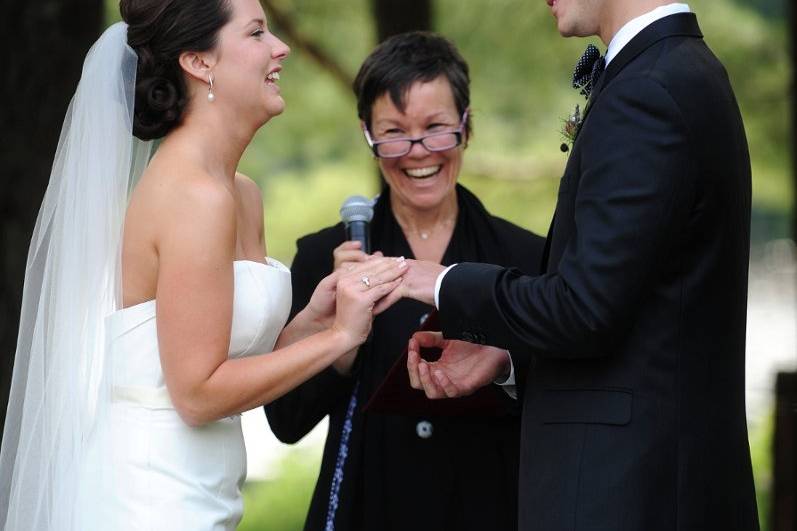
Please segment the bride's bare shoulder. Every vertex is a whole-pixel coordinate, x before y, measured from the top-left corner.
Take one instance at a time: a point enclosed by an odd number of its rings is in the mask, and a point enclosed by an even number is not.
[[[147,300],[155,297],[157,283],[163,274],[174,267],[184,275],[186,264],[196,264],[196,256],[221,267],[233,263],[236,233],[235,196],[223,183],[190,164],[167,164],[155,157],[134,189],[126,214],[123,249],[123,263],[125,268],[125,300]]]
[[[235,207],[235,199],[232,191],[219,179],[213,177],[197,165],[166,159],[154,160],[143,176],[133,195],[131,203],[137,199],[149,205],[155,210],[168,217],[188,215],[192,217],[207,215],[234,215]]]
[[[183,249],[186,256],[198,253],[228,255],[233,256],[236,236],[236,204],[234,192],[219,179],[215,178],[191,163],[175,163],[155,157],[142,177],[132,194],[125,222],[125,246],[132,251],[147,250],[149,255],[162,257],[169,251],[175,252]]]

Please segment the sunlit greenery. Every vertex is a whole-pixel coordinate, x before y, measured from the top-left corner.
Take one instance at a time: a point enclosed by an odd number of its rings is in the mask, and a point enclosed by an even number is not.
[[[770,530],[769,523],[772,483],[772,457],[774,422],[774,415],[770,415],[751,426],[750,439],[750,447],[756,490],[756,494],[761,527],[762,530]]]
[[[244,490],[244,516],[238,528],[239,531],[301,531],[302,529],[320,464],[320,452],[309,449],[294,449],[281,460],[273,478],[267,481],[247,483]]]

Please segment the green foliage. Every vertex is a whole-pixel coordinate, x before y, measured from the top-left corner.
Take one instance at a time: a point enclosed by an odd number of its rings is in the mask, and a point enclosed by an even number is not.
[[[274,478],[268,481],[247,483],[244,489],[244,516],[237,531],[298,531],[302,530],[320,465],[320,453],[314,449],[293,449],[284,456],[280,462]]]
[[[785,17],[787,14],[787,1],[783,0],[735,0],[740,4],[746,4],[750,7],[756,10],[765,16],[774,18],[779,17]]]
[[[726,67],[734,87],[745,122],[753,168],[753,185],[754,201],[759,206],[785,211],[792,207],[791,174],[788,143],[790,138],[790,115],[788,37],[784,21],[780,19],[766,20],[750,7],[743,7],[732,3],[703,0],[692,4],[701,8],[706,13],[711,5],[711,16],[701,18],[701,22],[707,41]]]
[[[377,194],[378,188],[374,166],[367,160],[359,159],[355,161],[346,160],[330,163],[305,174],[298,171],[284,173],[279,179],[268,179],[263,182],[264,201],[267,205],[265,213],[266,236],[269,255],[288,262],[295,252],[294,239],[338,222],[339,218],[338,210],[344,199],[355,192],[371,196]]]

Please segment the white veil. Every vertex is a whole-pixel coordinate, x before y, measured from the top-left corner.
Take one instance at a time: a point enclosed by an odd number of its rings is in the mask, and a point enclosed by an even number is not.
[[[104,317],[121,307],[121,236],[129,191],[149,160],[151,142],[140,142],[131,135],[137,61],[136,53],[127,45],[127,26],[120,22],[108,28],[87,54],[78,88],[65,118],[49,182],[34,231],[28,255],[14,371],[0,455],[0,522],[5,530],[67,530],[76,527],[76,505],[81,467],[109,400],[109,381],[104,376],[105,332]]]

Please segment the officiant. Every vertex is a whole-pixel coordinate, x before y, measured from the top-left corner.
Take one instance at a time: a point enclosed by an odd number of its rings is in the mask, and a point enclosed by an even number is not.
[[[323,461],[304,529],[452,531],[516,530],[519,416],[512,413],[511,398],[498,393],[508,403],[504,413],[489,415],[439,416],[420,414],[391,415],[363,412],[364,407],[432,308],[405,298],[374,319],[372,340],[280,399],[265,407],[271,429],[281,441],[294,444],[326,416],[330,419]],[[450,41],[431,33],[414,32],[391,37],[374,50],[362,66],[353,85],[364,136],[387,183],[376,200],[371,228],[371,248],[388,256],[403,256],[447,265],[463,262],[484,262],[516,267],[529,274],[538,274],[544,239],[489,213],[475,195],[457,183],[465,149],[472,135],[468,66]],[[343,223],[300,238],[292,268],[293,314],[305,306],[319,280],[344,263],[365,260],[367,256],[356,242],[347,242]]]

